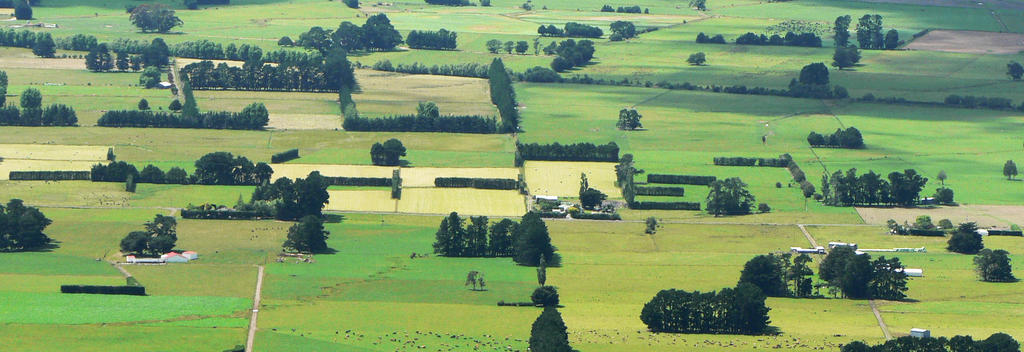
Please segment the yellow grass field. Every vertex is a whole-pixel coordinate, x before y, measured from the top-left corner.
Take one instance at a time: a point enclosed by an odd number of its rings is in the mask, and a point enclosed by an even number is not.
[[[6,159],[0,163],[0,180],[9,180],[9,175],[11,171],[90,171],[92,166],[98,163],[97,161],[78,161],[70,160],[66,161],[60,160],[30,160]]]
[[[526,211],[524,199],[517,191],[499,190],[488,190],[453,188],[412,188],[403,190],[401,199],[398,203],[398,211],[402,213],[414,213],[445,214],[454,211],[464,215],[510,216],[522,216]]]
[[[275,180],[279,178],[286,177],[293,179],[298,178],[305,178],[311,171],[319,171],[323,176],[344,177],[384,177],[391,178],[393,167],[387,167],[364,165],[348,165],[326,164],[272,164],[271,167],[274,171],[273,176]]]
[[[515,168],[404,168],[401,170],[402,184],[403,187],[434,187],[434,180],[438,177],[455,177],[478,178],[498,178],[515,180],[518,178],[519,170]]]
[[[586,173],[590,187],[597,189],[607,194],[609,198],[622,198],[621,192],[615,185],[615,163],[529,161],[525,165],[525,172],[526,182],[532,195],[544,195],[564,197],[577,197],[579,193],[580,179],[580,173]]]
[[[53,145],[19,144],[0,144],[0,158],[7,159],[59,160],[76,160],[105,161],[107,155],[108,147],[100,146]]]
[[[352,96],[361,112],[373,115],[390,114],[415,114],[418,101],[436,101],[442,115],[452,114],[463,115],[496,115],[495,107],[489,103],[490,99],[487,80],[474,78],[427,75],[415,75],[359,69],[354,71],[362,91]]]
[[[390,198],[390,190],[329,190],[329,204],[326,205],[326,210],[343,211],[386,212],[395,212],[396,208],[396,200]]]
[[[334,129],[341,129],[342,119],[340,115],[312,114],[293,114],[271,113],[269,118],[268,127],[279,130],[285,130]]]

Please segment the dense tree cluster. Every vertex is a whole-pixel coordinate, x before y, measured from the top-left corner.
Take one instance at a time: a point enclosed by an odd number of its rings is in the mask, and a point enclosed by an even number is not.
[[[600,10],[602,12],[633,13],[635,14],[644,13],[650,13],[645,9],[641,9],[641,7],[637,5],[631,6],[627,6],[625,7],[621,6],[614,8],[610,5],[605,4]]]
[[[581,206],[585,209],[596,209],[601,205],[603,201],[607,199],[607,195],[599,190],[590,187],[588,179],[585,173],[581,173],[581,178],[578,196]]]
[[[11,199],[5,205],[0,205],[0,252],[9,251],[21,251],[42,249],[53,241],[42,231],[53,222],[35,207],[25,206],[21,199]]]
[[[268,182],[273,171],[267,164],[263,163],[254,164],[244,156],[235,156],[227,152],[214,152],[203,156],[195,162],[195,174],[197,184],[212,185],[258,185]]]
[[[363,25],[359,26],[347,21],[342,22],[336,30],[325,29],[317,26],[300,35],[295,44],[325,54],[332,49],[339,48],[349,52],[362,50],[375,51],[382,51],[391,50],[403,42],[401,34],[394,28],[386,14],[380,13],[369,17]]]
[[[389,116],[376,118],[370,118],[358,116],[346,116],[342,127],[347,131],[380,131],[403,132],[436,132],[459,133],[474,133],[489,134],[498,132],[498,123],[494,117],[475,115],[453,115],[441,116],[437,107],[433,102],[420,102],[416,115]]]
[[[809,265],[813,260],[804,253],[794,258],[788,253],[780,255],[769,254],[754,257],[745,264],[738,283],[750,283],[760,288],[767,296],[776,297],[809,297],[812,293],[812,281],[813,271]]]
[[[160,112],[156,112],[149,110],[111,110],[103,114],[97,122],[97,126],[108,127],[142,127],[175,128],[221,129],[244,130],[259,130],[264,128],[269,120],[269,114],[265,106],[261,103],[253,103],[248,106],[238,113],[218,111],[210,112],[204,112],[192,115]]]
[[[643,128],[642,124],[639,120],[643,117],[637,110],[632,108],[628,109],[625,108],[620,110],[618,120],[616,127],[621,130],[635,130],[639,128]]]
[[[517,159],[521,160],[516,164],[520,164],[525,160],[566,161],[590,161],[617,162],[619,159],[619,147],[613,142],[603,145],[595,145],[591,143],[579,143],[563,145],[557,142],[556,143],[543,145],[535,143],[525,144],[517,143]]]
[[[165,4],[142,4],[135,6],[130,15],[130,22],[144,32],[153,32],[166,33],[175,27],[183,24],[180,18],[175,15],[175,11]]]
[[[947,243],[947,250],[957,253],[966,254],[974,254],[978,253],[984,248],[983,239],[975,222],[966,222],[958,225],[957,229],[952,233]]]
[[[476,63],[435,65],[429,66],[419,63],[393,65],[389,60],[383,60],[375,63],[372,67],[373,70],[414,74],[424,74],[465,77],[484,78],[488,78],[489,65],[478,64]]]
[[[625,21],[616,21],[610,24],[610,28],[612,32],[610,39],[612,41],[620,41],[625,39],[629,39],[634,37],[638,34],[635,25],[631,22]]]
[[[424,0],[428,4],[436,5],[453,6],[468,6],[473,5],[467,0]]]
[[[539,66],[535,66],[528,69],[522,73],[516,74],[517,78],[522,81],[531,82],[548,83],[557,82],[561,82],[563,81],[560,75],[551,69]]]
[[[556,51],[557,57],[551,62],[551,68],[558,73],[575,67],[586,65],[593,59],[595,50],[592,40],[583,40],[577,41],[570,39],[559,43]]]
[[[14,13],[15,19],[20,20],[31,20],[33,17],[33,10],[31,4],[29,0],[13,0],[16,1],[14,8]]]
[[[512,82],[507,70],[500,58],[494,58],[488,70],[489,89],[491,101],[498,109],[501,122],[500,131],[504,133],[514,133],[519,131],[519,117],[518,104]]]
[[[747,166],[770,167],[788,167],[791,161],[791,159],[785,156],[778,158],[758,158],[736,157],[715,157],[713,160],[714,165],[719,166]]]
[[[54,104],[42,109],[42,94],[36,88],[27,88],[20,96],[20,108],[13,106],[0,107],[0,126],[77,126],[77,115],[71,107],[61,104]],[[6,91],[7,76],[0,70],[0,90]]]
[[[854,127],[849,127],[845,129],[837,129],[833,134],[823,135],[811,131],[807,138],[808,143],[813,147],[833,147],[855,149],[865,148],[862,135],[859,130]]]
[[[696,43],[703,44],[726,44],[726,42],[723,35],[719,34],[713,36],[709,36],[702,32],[700,32],[696,37]]]
[[[400,165],[400,158],[406,155],[406,149],[400,140],[392,138],[383,143],[377,142],[372,145],[370,150],[371,160],[373,165],[384,166],[396,166]]]
[[[820,37],[813,33],[799,33],[787,32],[784,37],[774,34],[769,37],[763,34],[759,35],[748,32],[736,38],[735,43],[741,45],[760,45],[783,46],[812,47],[822,47],[822,41]]]
[[[741,283],[734,289],[730,288],[704,293],[697,291],[690,292],[672,289],[660,291],[650,302],[646,303],[641,312],[641,319],[652,332],[719,334],[737,334],[758,335],[772,332],[769,326],[770,320],[768,313],[770,309],[765,304],[766,295],[756,286],[748,283]]]
[[[357,83],[350,63],[344,51],[332,50],[327,56],[315,55],[299,55],[283,58],[275,65],[265,64],[260,61],[247,61],[243,67],[231,66],[225,63],[214,65],[212,61],[201,61],[184,66],[179,72],[188,79],[194,89],[220,89],[266,91],[337,92],[340,86],[353,90]]]
[[[837,289],[845,297],[857,299],[868,299],[901,300],[906,298],[907,282],[907,276],[899,259],[894,257],[889,259],[882,256],[872,261],[870,255],[864,253],[858,255],[852,247],[840,246],[832,249],[819,266],[819,277],[831,287]]]
[[[919,203],[919,195],[928,180],[912,169],[908,169],[903,172],[891,172],[885,180],[882,176],[871,171],[860,176],[856,175],[857,169],[850,169],[845,172],[838,170],[831,175],[824,175],[822,181],[822,193],[825,204],[837,206],[870,205],[890,205],[911,206]]]
[[[282,163],[299,158],[299,149],[289,149],[289,150],[272,155],[271,159],[271,163]]]
[[[841,70],[848,67],[852,67],[858,63],[861,58],[859,50],[856,46],[851,45],[843,47],[836,47],[833,56],[832,66],[836,67]]]
[[[883,36],[882,17],[876,14],[872,15],[864,14],[858,21],[856,29],[856,39],[861,49],[882,49],[891,50],[896,48],[900,43],[897,31],[893,29],[889,31]]]
[[[709,192],[706,198],[706,209],[708,213],[716,216],[727,215],[741,215],[750,214],[752,207],[756,204],[755,197],[746,189],[747,185],[739,178],[734,177],[723,180],[716,180],[709,185]]]
[[[1004,333],[995,333],[986,339],[976,341],[970,336],[964,336],[958,335],[951,338],[941,337],[926,337],[904,336],[888,340],[878,345],[870,346],[860,341],[854,341],[841,347],[840,352],[923,352],[940,351],[963,352],[1016,352],[1020,351],[1020,344],[1010,336]]]
[[[438,31],[421,31],[413,30],[406,36],[406,41],[410,48],[417,49],[448,50],[454,50],[457,45],[457,33],[442,28]]]
[[[121,252],[124,254],[135,254],[151,256],[158,256],[173,249],[177,241],[176,228],[177,223],[174,217],[157,214],[153,221],[145,223],[145,231],[133,231],[121,240],[120,245]]]
[[[1009,252],[1002,250],[998,250],[982,249],[973,260],[976,266],[976,271],[982,280],[988,282],[1015,282],[1017,280],[1012,273],[1012,268],[1010,263]]]
[[[293,181],[288,178],[279,178],[274,183],[264,184],[256,187],[251,198],[250,204],[254,205],[263,204],[273,205],[275,218],[282,220],[297,220],[307,216],[322,217],[322,209],[329,201],[329,195],[327,191],[328,182],[319,172],[313,171],[304,179],[298,178]]]
[[[441,221],[439,228],[435,235],[434,253],[445,257],[513,257],[515,253],[519,224],[508,218],[489,226],[489,219],[485,216],[473,216],[467,220],[460,217],[456,212],[452,212]]]
[[[538,28],[538,32],[541,36],[556,37],[571,37],[594,38],[600,38],[604,33],[599,27],[573,22],[567,22],[562,29],[550,24],[546,26],[542,25]]]
[[[706,185],[711,184],[717,180],[717,177],[713,176],[680,175],[662,174],[647,174],[647,183],[677,184]]]
[[[306,253],[317,253],[327,251],[328,247],[326,243],[330,233],[324,229],[323,220],[321,217],[314,215],[308,215],[301,218],[298,223],[294,224],[289,228],[286,240],[282,245],[283,249]]]

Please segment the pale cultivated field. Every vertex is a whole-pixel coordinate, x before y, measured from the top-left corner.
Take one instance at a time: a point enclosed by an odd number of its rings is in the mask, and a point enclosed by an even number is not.
[[[901,223],[905,222],[913,223],[919,215],[929,215],[935,223],[942,219],[948,219],[955,224],[967,221],[977,222],[980,227],[996,227],[1005,228],[1013,224],[1024,225],[1024,206],[980,205],[963,205],[954,207],[939,207],[930,209],[880,208],[857,208],[858,212],[867,224],[885,224],[888,219],[893,219]]]
[[[0,144],[0,158],[7,159],[57,160],[78,160],[105,161],[107,155],[108,147],[98,146],[51,145],[25,144]]]
[[[97,161],[75,161],[53,160],[17,160],[7,159],[0,163],[0,180],[9,180],[9,175],[11,171],[90,171],[92,166],[98,163]]]
[[[306,130],[311,129],[340,129],[342,124],[342,117],[338,115],[312,114],[294,114],[272,113],[268,123],[268,128],[279,129],[277,130],[300,129]]]
[[[455,177],[478,178],[496,178],[516,180],[518,178],[519,170],[515,168],[403,168],[401,171],[402,187],[434,187],[434,179],[440,177]]]
[[[933,30],[924,36],[917,39],[906,46],[907,49],[982,54],[990,53],[997,54],[1014,54],[1024,50],[1024,34],[974,31]]]
[[[322,176],[345,177],[392,177],[392,173],[393,167],[386,167],[366,165],[348,165],[326,164],[272,164],[271,167],[274,171],[273,176],[275,180],[279,178],[286,177],[293,179],[298,178],[305,178],[313,171],[319,171]]]
[[[589,186],[605,193],[611,198],[621,198],[621,192],[615,185],[616,178],[614,169],[615,163],[585,162],[562,162],[540,161],[528,161],[525,165],[526,182],[532,195],[544,195],[564,197],[577,197],[579,193],[580,181],[580,173],[587,174]]]
[[[390,190],[328,190],[330,197],[329,202],[326,206],[326,210],[343,211],[384,212],[395,212],[396,208],[396,200],[390,198]]]
[[[500,190],[488,190],[453,188],[412,188],[403,190],[401,199],[398,203],[398,212],[405,213],[446,214],[454,211],[464,215],[509,216],[522,216],[526,211],[524,197],[516,191]]]
[[[497,113],[490,101],[488,84],[486,79],[429,75],[414,75],[368,70],[355,70],[356,75],[361,91],[353,95],[353,99],[356,103],[361,114],[378,115],[415,114],[418,101],[432,101],[437,104],[442,115],[454,114],[459,115],[482,115],[493,116]]]

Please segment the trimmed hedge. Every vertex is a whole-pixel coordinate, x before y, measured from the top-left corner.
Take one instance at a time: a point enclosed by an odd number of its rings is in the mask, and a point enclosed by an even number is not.
[[[675,184],[711,185],[710,184],[718,179],[714,176],[705,176],[683,175],[657,174],[647,174],[647,183]]]
[[[144,286],[105,286],[83,285],[61,285],[61,293],[78,294],[100,294],[123,295],[146,295],[145,288]]]
[[[908,234],[916,236],[927,236],[940,237],[945,236],[945,232],[941,230],[935,230],[913,229],[909,229]]]
[[[91,180],[91,171],[11,171],[9,174],[9,179],[13,181],[38,180],[53,181],[76,180]]]
[[[359,186],[382,187],[388,187],[392,186],[392,178],[374,177],[324,177],[328,184],[332,186]]]
[[[1004,230],[988,230],[988,234],[991,236],[1024,236],[1024,232],[1020,231]]]
[[[787,167],[789,163],[789,160],[784,158],[772,158],[774,159],[758,158],[732,157],[714,157],[714,165],[719,166],[748,166],[771,167]]]
[[[541,145],[536,143],[526,144],[517,143],[517,148],[519,159],[524,160],[565,161],[617,162],[619,159],[619,147],[613,142],[603,145],[595,145],[591,143],[561,144],[556,142],[552,144]]]
[[[112,110],[104,113],[97,122],[97,126],[106,127],[130,127],[181,128],[214,129],[249,130],[261,130],[267,125],[266,116],[255,116],[248,113],[240,113],[221,111],[202,112],[197,116],[185,116],[181,114],[135,110]]]
[[[271,159],[271,163],[282,163],[299,158],[299,154],[298,149],[293,149],[272,155]]]
[[[655,196],[684,196],[684,188],[680,187],[635,187],[636,195]]]
[[[271,215],[263,216],[257,212],[249,211],[225,210],[227,211],[209,210],[181,210],[181,217],[186,219],[223,220],[248,220],[259,219],[265,217],[274,217]]]
[[[701,203],[689,202],[652,202],[636,201],[629,204],[629,209],[646,210],[689,210],[700,211]]]
[[[474,178],[452,177],[439,177],[434,180],[435,187],[450,188],[470,188],[485,189],[508,190],[513,190],[518,189],[518,181],[510,179],[488,178]]]
[[[560,212],[546,211],[535,211],[533,212],[537,214],[542,218],[565,218],[567,215],[567,213]]]
[[[596,220],[622,220],[620,215],[616,213],[612,214],[602,213],[587,213],[579,212],[577,213],[573,213],[572,216],[573,219]]]
[[[435,116],[402,115],[373,118],[361,117],[357,116],[346,116],[342,126],[345,131],[378,132],[382,131],[391,132],[435,132],[493,134],[498,133],[498,122],[494,117],[478,115],[457,115]]]

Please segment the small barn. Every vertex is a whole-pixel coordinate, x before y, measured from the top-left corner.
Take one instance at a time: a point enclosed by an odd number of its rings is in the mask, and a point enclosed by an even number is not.
[[[175,252],[169,252],[169,253],[162,255],[161,258],[164,262],[171,263],[186,263],[190,260],[182,254]]]
[[[168,82],[159,82],[157,86],[160,89],[170,89],[173,85],[172,83]]]
[[[194,251],[185,251],[180,254],[189,260],[194,260],[198,259],[198,253]]]
[[[912,328],[910,332],[910,336],[920,338],[930,338],[930,330],[917,328]]]

